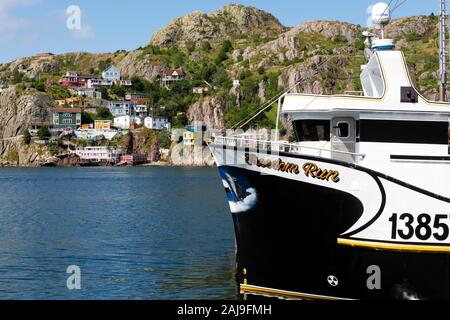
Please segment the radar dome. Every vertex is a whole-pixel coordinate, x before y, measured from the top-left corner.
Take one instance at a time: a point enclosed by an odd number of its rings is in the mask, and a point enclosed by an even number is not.
[[[379,2],[372,7],[372,21],[375,26],[380,26],[387,25],[391,20],[390,8],[389,7],[386,3],[380,2]]]

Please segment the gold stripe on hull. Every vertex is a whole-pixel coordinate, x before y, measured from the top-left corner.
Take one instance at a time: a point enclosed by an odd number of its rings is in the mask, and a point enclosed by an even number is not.
[[[250,285],[240,284],[240,290],[241,294],[250,294],[266,296],[288,299],[292,299],[315,300],[354,300],[352,299],[342,298],[336,297],[326,296],[311,294],[295,292],[283,290],[269,288]]]
[[[339,238],[336,242],[340,245],[345,246],[374,249],[374,250],[397,251],[408,252],[425,253],[450,253],[450,246],[423,245],[407,244],[386,243],[366,241],[346,239]]]

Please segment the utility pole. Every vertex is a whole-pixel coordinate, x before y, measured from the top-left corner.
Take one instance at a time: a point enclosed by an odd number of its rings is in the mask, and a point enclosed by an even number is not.
[[[446,8],[446,0],[440,0],[440,6],[439,29],[439,51],[440,69],[439,73],[440,77],[440,84],[439,93],[440,101],[445,101],[446,94],[447,70],[446,66],[447,64],[447,43]]]

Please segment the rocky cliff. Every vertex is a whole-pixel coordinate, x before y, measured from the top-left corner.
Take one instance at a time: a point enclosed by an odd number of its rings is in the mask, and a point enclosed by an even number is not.
[[[166,47],[166,48],[175,46],[182,47],[192,44],[199,46],[205,41],[216,43],[222,42],[224,39],[233,37],[238,38],[249,37],[255,35],[265,38],[266,37],[277,36],[286,29],[274,16],[266,12],[253,7],[247,7],[242,5],[232,4],[210,14],[206,14],[201,12],[195,12],[174,20],[166,27],[156,32],[152,37],[150,43],[155,46]]]
[[[188,119],[190,123],[197,121],[203,121],[208,128],[221,130],[226,128],[225,117],[228,106],[226,100],[221,94],[217,96],[211,96],[203,98],[199,101],[190,106],[188,113]]]
[[[50,97],[45,94],[30,90],[23,92],[19,92],[13,85],[3,92],[0,98],[0,158],[14,165],[29,166],[38,165],[39,161],[47,155],[46,148],[34,145],[28,146],[24,145],[22,141],[22,133],[27,129],[35,125],[49,124],[51,120],[51,109],[54,102]]]

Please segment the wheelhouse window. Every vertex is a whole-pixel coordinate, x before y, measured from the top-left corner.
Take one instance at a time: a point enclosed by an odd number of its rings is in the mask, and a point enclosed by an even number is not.
[[[297,140],[298,142],[307,141],[330,141],[330,120],[297,120],[293,122]]]
[[[347,122],[339,122],[337,126],[337,131],[338,137],[343,138],[348,138],[349,136],[349,123]]]
[[[416,121],[379,120],[361,120],[361,141],[366,142],[408,143],[421,144],[448,144],[448,122]]]

